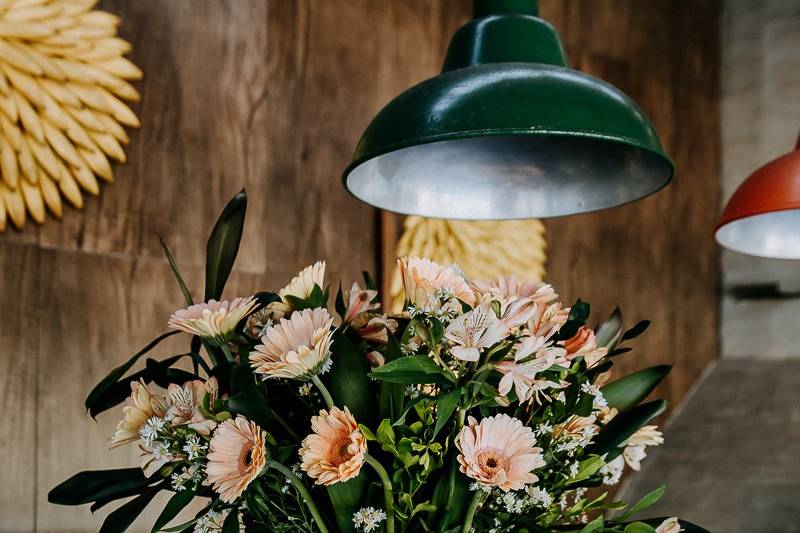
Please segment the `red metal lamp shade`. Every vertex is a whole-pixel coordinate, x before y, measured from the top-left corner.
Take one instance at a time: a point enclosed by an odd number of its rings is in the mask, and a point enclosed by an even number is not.
[[[745,254],[768,258],[791,259],[800,259],[800,138],[795,150],[768,163],[751,174],[737,189],[726,205],[715,231],[717,242],[727,248]]]

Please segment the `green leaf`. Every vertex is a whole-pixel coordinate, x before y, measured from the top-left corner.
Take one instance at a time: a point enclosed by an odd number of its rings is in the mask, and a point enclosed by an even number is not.
[[[176,493],[172,496],[155,522],[150,532],[154,533],[160,530],[172,520],[192,501],[196,494],[196,490],[186,489]]]
[[[394,445],[395,441],[395,434],[391,424],[388,419],[383,419],[378,428],[376,436],[378,441],[382,444],[390,445]]]
[[[178,282],[187,306],[191,306],[193,302],[190,292],[180,272],[176,262],[163,237],[159,234],[159,239],[164,253],[173,272]]]
[[[451,525],[463,523],[463,519],[468,505],[472,498],[472,494],[469,490],[469,479],[459,471],[459,465],[456,451],[451,451],[449,455],[449,466],[434,488],[434,492],[431,503],[437,507],[437,511],[431,513],[429,523],[439,522],[437,531],[447,531]]]
[[[441,395],[436,399],[436,410],[437,416],[432,438],[433,440],[439,432],[447,423],[457,407],[461,393],[461,389],[457,389]]]
[[[226,204],[212,231],[207,244],[205,301],[212,299],[220,299],[238,253],[244,226],[247,204],[246,194],[244,189]]]
[[[666,489],[666,485],[661,485],[661,486],[647,494],[625,512],[614,518],[614,522],[621,522],[629,517],[650,507],[660,500]]]
[[[263,388],[263,384],[251,384],[240,391],[239,393],[232,396],[227,400],[227,409],[233,413],[242,415],[265,429],[273,426],[273,419],[265,408],[268,404],[268,400]]]
[[[326,488],[331,501],[332,507],[335,510],[334,515],[339,531],[343,533],[350,533],[355,531],[352,516],[359,508],[368,484],[366,473],[362,470],[357,477],[350,480],[329,485]]]
[[[74,475],[49,491],[48,496],[48,501],[55,504],[66,505],[79,505],[88,503],[136,488],[142,488],[153,482],[146,478],[140,468],[124,468],[119,469],[84,471]]]
[[[605,462],[601,456],[592,456],[582,460],[579,464],[579,469],[575,476],[568,481],[569,484],[573,484],[584,480],[590,477],[599,471],[605,464]]]
[[[622,335],[621,341],[628,340],[632,339],[640,335],[648,328],[650,324],[650,320],[642,320],[635,325],[630,329]]]
[[[100,401],[117,382],[138,360],[143,355],[151,350],[166,338],[178,334],[180,331],[172,331],[163,334],[152,341],[138,352],[131,357],[127,362],[114,369],[94,387],[85,400],[85,406],[89,411],[92,417],[94,417],[104,410],[117,404],[108,405],[103,409],[97,410],[96,406]]]
[[[377,407],[373,390],[373,385],[368,378],[369,363],[362,351],[345,335],[338,331],[333,336],[332,353],[333,363],[331,373],[336,378],[329,381],[328,386],[336,405],[347,406],[357,420],[370,425],[377,419]]]
[[[643,522],[634,522],[627,525],[624,530],[624,533],[655,533],[655,529],[651,526]]]
[[[621,453],[619,446],[625,442],[631,435],[665,410],[667,405],[666,400],[657,400],[645,404],[639,405],[619,414],[610,421],[601,431],[590,446],[586,448],[586,453],[599,455],[608,454],[605,460],[609,461]]]
[[[379,384],[380,389],[378,402],[379,406],[379,418],[388,418],[392,420],[397,420],[403,411],[405,396],[404,384],[383,382]],[[385,363],[389,363],[404,356],[397,340],[393,334],[388,332],[388,342],[386,348],[385,359]]]
[[[603,516],[601,515],[596,518],[589,523],[582,529],[580,533],[592,533],[599,530],[603,528],[604,526]]]
[[[590,311],[590,304],[579,299],[573,305],[570,309],[568,320],[576,322],[585,323],[589,317]]]
[[[620,308],[616,306],[608,320],[599,326],[595,334],[596,343],[598,347],[607,347],[612,350],[620,338],[622,331],[622,316]]]
[[[359,429],[365,438],[369,441],[377,441],[377,437],[375,435],[368,427],[363,424],[359,424]]]
[[[142,493],[141,495],[126,503],[107,516],[100,529],[100,533],[120,533],[126,531],[147,506],[156,494],[161,490],[161,486],[155,486]]]
[[[378,290],[377,284],[368,271],[361,271],[364,279],[366,289],[371,290]]]
[[[445,384],[449,383],[442,370],[432,359],[425,355],[412,355],[403,357],[387,363],[382,366],[375,369],[369,375],[374,378],[385,382],[409,384]]]
[[[608,384],[601,388],[601,392],[611,407],[615,407],[620,411],[625,411],[637,405],[647,397],[666,376],[671,370],[671,365],[657,365],[625,376]]]
[[[237,509],[234,508],[230,511],[223,524],[221,533],[239,533],[240,529]]]

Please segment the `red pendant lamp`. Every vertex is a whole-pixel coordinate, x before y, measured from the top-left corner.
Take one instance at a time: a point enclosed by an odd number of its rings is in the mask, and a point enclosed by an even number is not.
[[[759,257],[785,259],[800,259],[800,138],[795,150],[777,158],[752,173],[737,189],[726,205],[715,231],[716,241],[725,247],[738,252]]]

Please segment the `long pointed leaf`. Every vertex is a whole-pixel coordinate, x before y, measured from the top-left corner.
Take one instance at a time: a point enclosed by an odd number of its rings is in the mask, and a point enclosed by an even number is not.
[[[119,469],[85,471],[78,473],[51,489],[48,495],[48,501],[55,504],[66,505],[79,505],[89,503],[105,497],[111,494],[145,486],[150,482],[144,475],[140,468],[125,468]]]
[[[332,348],[333,363],[331,373],[337,378],[330,381],[329,386],[332,395],[337,405],[348,407],[358,421],[370,426],[376,419],[376,406],[372,389],[372,385],[368,377],[369,363],[366,357],[350,339],[338,331],[334,336]]]
[[[224,208],[212,231],[207,244],[206,273],[205,300],[216,299],[220,298],[237,256],[243,231],[247,205],[246,193],[243,188]]]
[[[658,365],[625,376],[602,387],[601,392],[610,406],[616,408],[620,411],[626,411],[637,405],[646,398],[667,375],[671,369],[671,365]]]
[[[162,248],[170,266],[178,282],[187,306],[191,306],[193,302],[190,292],[180,272],[176,262],[171,252],[162,236],[158,235]]]
[[[134,355],[125,363],[114,369],[102,380],[94,387],[85,400],[85,407],[91,412],[93,417],[98,413],[93,411],[93,407],[96,402],[137,362],[140,357],[148,352],[165,339],[179,333],[178,331],[170,331],[156,338]]]
[[[152,533],[159,531],[178,515],[192,500],[196,494],[194,490],[187,489],[176,493],[170,498],[170,499],[157,519],[152,528]]]
[[[666,400],[658,400],[644,404],[639,405],[614,417],[601,431],[597,436],[593,444],[586,448],[586,453],[599,455],[608,454],[605,460],[610,460],[617,456],[622,450],[619,446],[623,444],[631,435],[665,410],[667,405]]]
[[[334,512],[335,518],[339,531],[343,533],[350,533],[355,531],[352,517],[361,505],[361,501],[367,486],[367,476],[363,470],[357,477],[347,481],[333,484],[326,487]]]
[[[156,494],[161,490],[161,486],[157,486],[149,489],[129,502],[117,509],[107,516],[100,529],[100,533],[120,533],[125,532],[147,506]]]

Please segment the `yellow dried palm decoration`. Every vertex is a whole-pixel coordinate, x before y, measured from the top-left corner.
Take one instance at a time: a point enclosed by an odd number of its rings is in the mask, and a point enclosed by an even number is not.
[[[545,273],[546,249],[545,229],[543,223],[536,219],[499,221],[471,221],[436,219],[410,216],[405,219],[403,233],[396,246],[397,257],[407,256],[418,256],[427,257],[441,264],[458,264],[469,279],[490,279],[502,275],[513,275],[526,279],[541,280]],[[395,265],[392,273],[390,288],[392,311],[401,311],[404,296],[399,271]]]
[[[124,163],[126,158],[122,145],[129,141],[123,126],[138,127],[139,121],[124,101],[138,102],[140,93],[128,82],[142,77],[142,71],[123,55],[131,50],[130,44],[116,36],[119,18],[109,13],[92,10],[98,0],[0,0],[0,176],[0,231],[5,230],[7,218],[19,229],[25,225],[26,213],[40,225],[45,219],[45,205],[57,219],[62,215],[62,196],[78,210],[83,206],[81,189],[95,196],[100,191],[96,176],[107,181],[114,180],[109,158]]]

